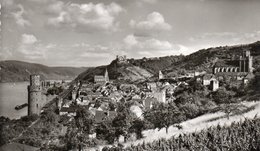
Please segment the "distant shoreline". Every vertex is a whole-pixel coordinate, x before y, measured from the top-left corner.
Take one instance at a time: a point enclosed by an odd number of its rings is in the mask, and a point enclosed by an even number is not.
[[[17,83],[20,82],[18,83],[23,82],[30,82],[28,81],[0,81],[0,83],[3,83],[1,84],[6,83]]]
[[[0,83],[11,83],[24,82],[29,82],[29,80],[23,80],[25,81],[21,80],[13,80],[9,81],[0,81]],[[43,80],[52,81],[59,81],[66,80],[64,81],[69,80],[75,80],[73,79],[45,79]]]

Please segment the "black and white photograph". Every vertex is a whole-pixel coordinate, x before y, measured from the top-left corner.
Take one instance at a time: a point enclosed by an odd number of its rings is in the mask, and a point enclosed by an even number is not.
[[[0,0],[0,151],[260,151],[260,0]]]

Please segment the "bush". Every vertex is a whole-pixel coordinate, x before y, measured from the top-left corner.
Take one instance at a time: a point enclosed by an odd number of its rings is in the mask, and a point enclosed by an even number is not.
[[[47,95],[50,95],[48,94],[53,95],[59,95],[62,91],[63,93],[64,88],[61,86],[59,87],[52,87],[47,90]]]
[[[38,119],[40,117],[36,114],[33,114],[29,116],[25,116],[21,117],[21,120],[25,122],[32,122]]]
[[[224,88],[222,87],[220,88],[215,92],[212,93],[213,101],[214,101],[218,104],[226,103],[230,103],[233,96],[235,95],[234,92],[230,91],[228,91]]]

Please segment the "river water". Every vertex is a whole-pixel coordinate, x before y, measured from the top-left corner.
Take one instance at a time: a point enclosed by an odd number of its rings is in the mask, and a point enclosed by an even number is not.
[[[20,105],[24,103],[27,103],[28,96],[27,89],[27,85],[29,85],[29,82],[16,82],[14,83],[0,83],[0,116],[5,116],[10,118],[11,119],[16,119],[21,117],[27,115],[27,107],[23,108],[24,109],[16,110],[14,109],[16,105]]]

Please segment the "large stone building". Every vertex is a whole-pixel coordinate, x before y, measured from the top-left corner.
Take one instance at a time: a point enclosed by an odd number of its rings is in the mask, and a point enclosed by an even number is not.
[[[158,90],[154,92],[147,92],[146,95],[148,97],[155,98],[158,102],[162,103],[166,103],[166,91],[163,89],[159,90]]]
[[[252,74],[253,70],[253,58],[250,54],[250,51],[247,50],[242,52],[242,55],[234,59],[224,60],[220,60],[216,62],[213,68],[213,73],[219,81],[224,79],[228,81],[242,81],[247,75]]]
[[[253,66],[252,68],[253,62],[253,58],[250,54],[250,51],[246,50],[248,51],[243,51],[241,56],[238,58],[234,60],[223,60],[216,62],[215,66],[213,68],[213,74],[234,73],[242,72],[245,73],[249,73],[253,72]]]
[[[46,96],[47,95],[43,94],[44,88],[43,90],[42,83],[40,77],[40,75],[30,75],[30,85],[28,85],[28,115],[36,114],[39,115],[41,111],[41,109],[46,102]]]

